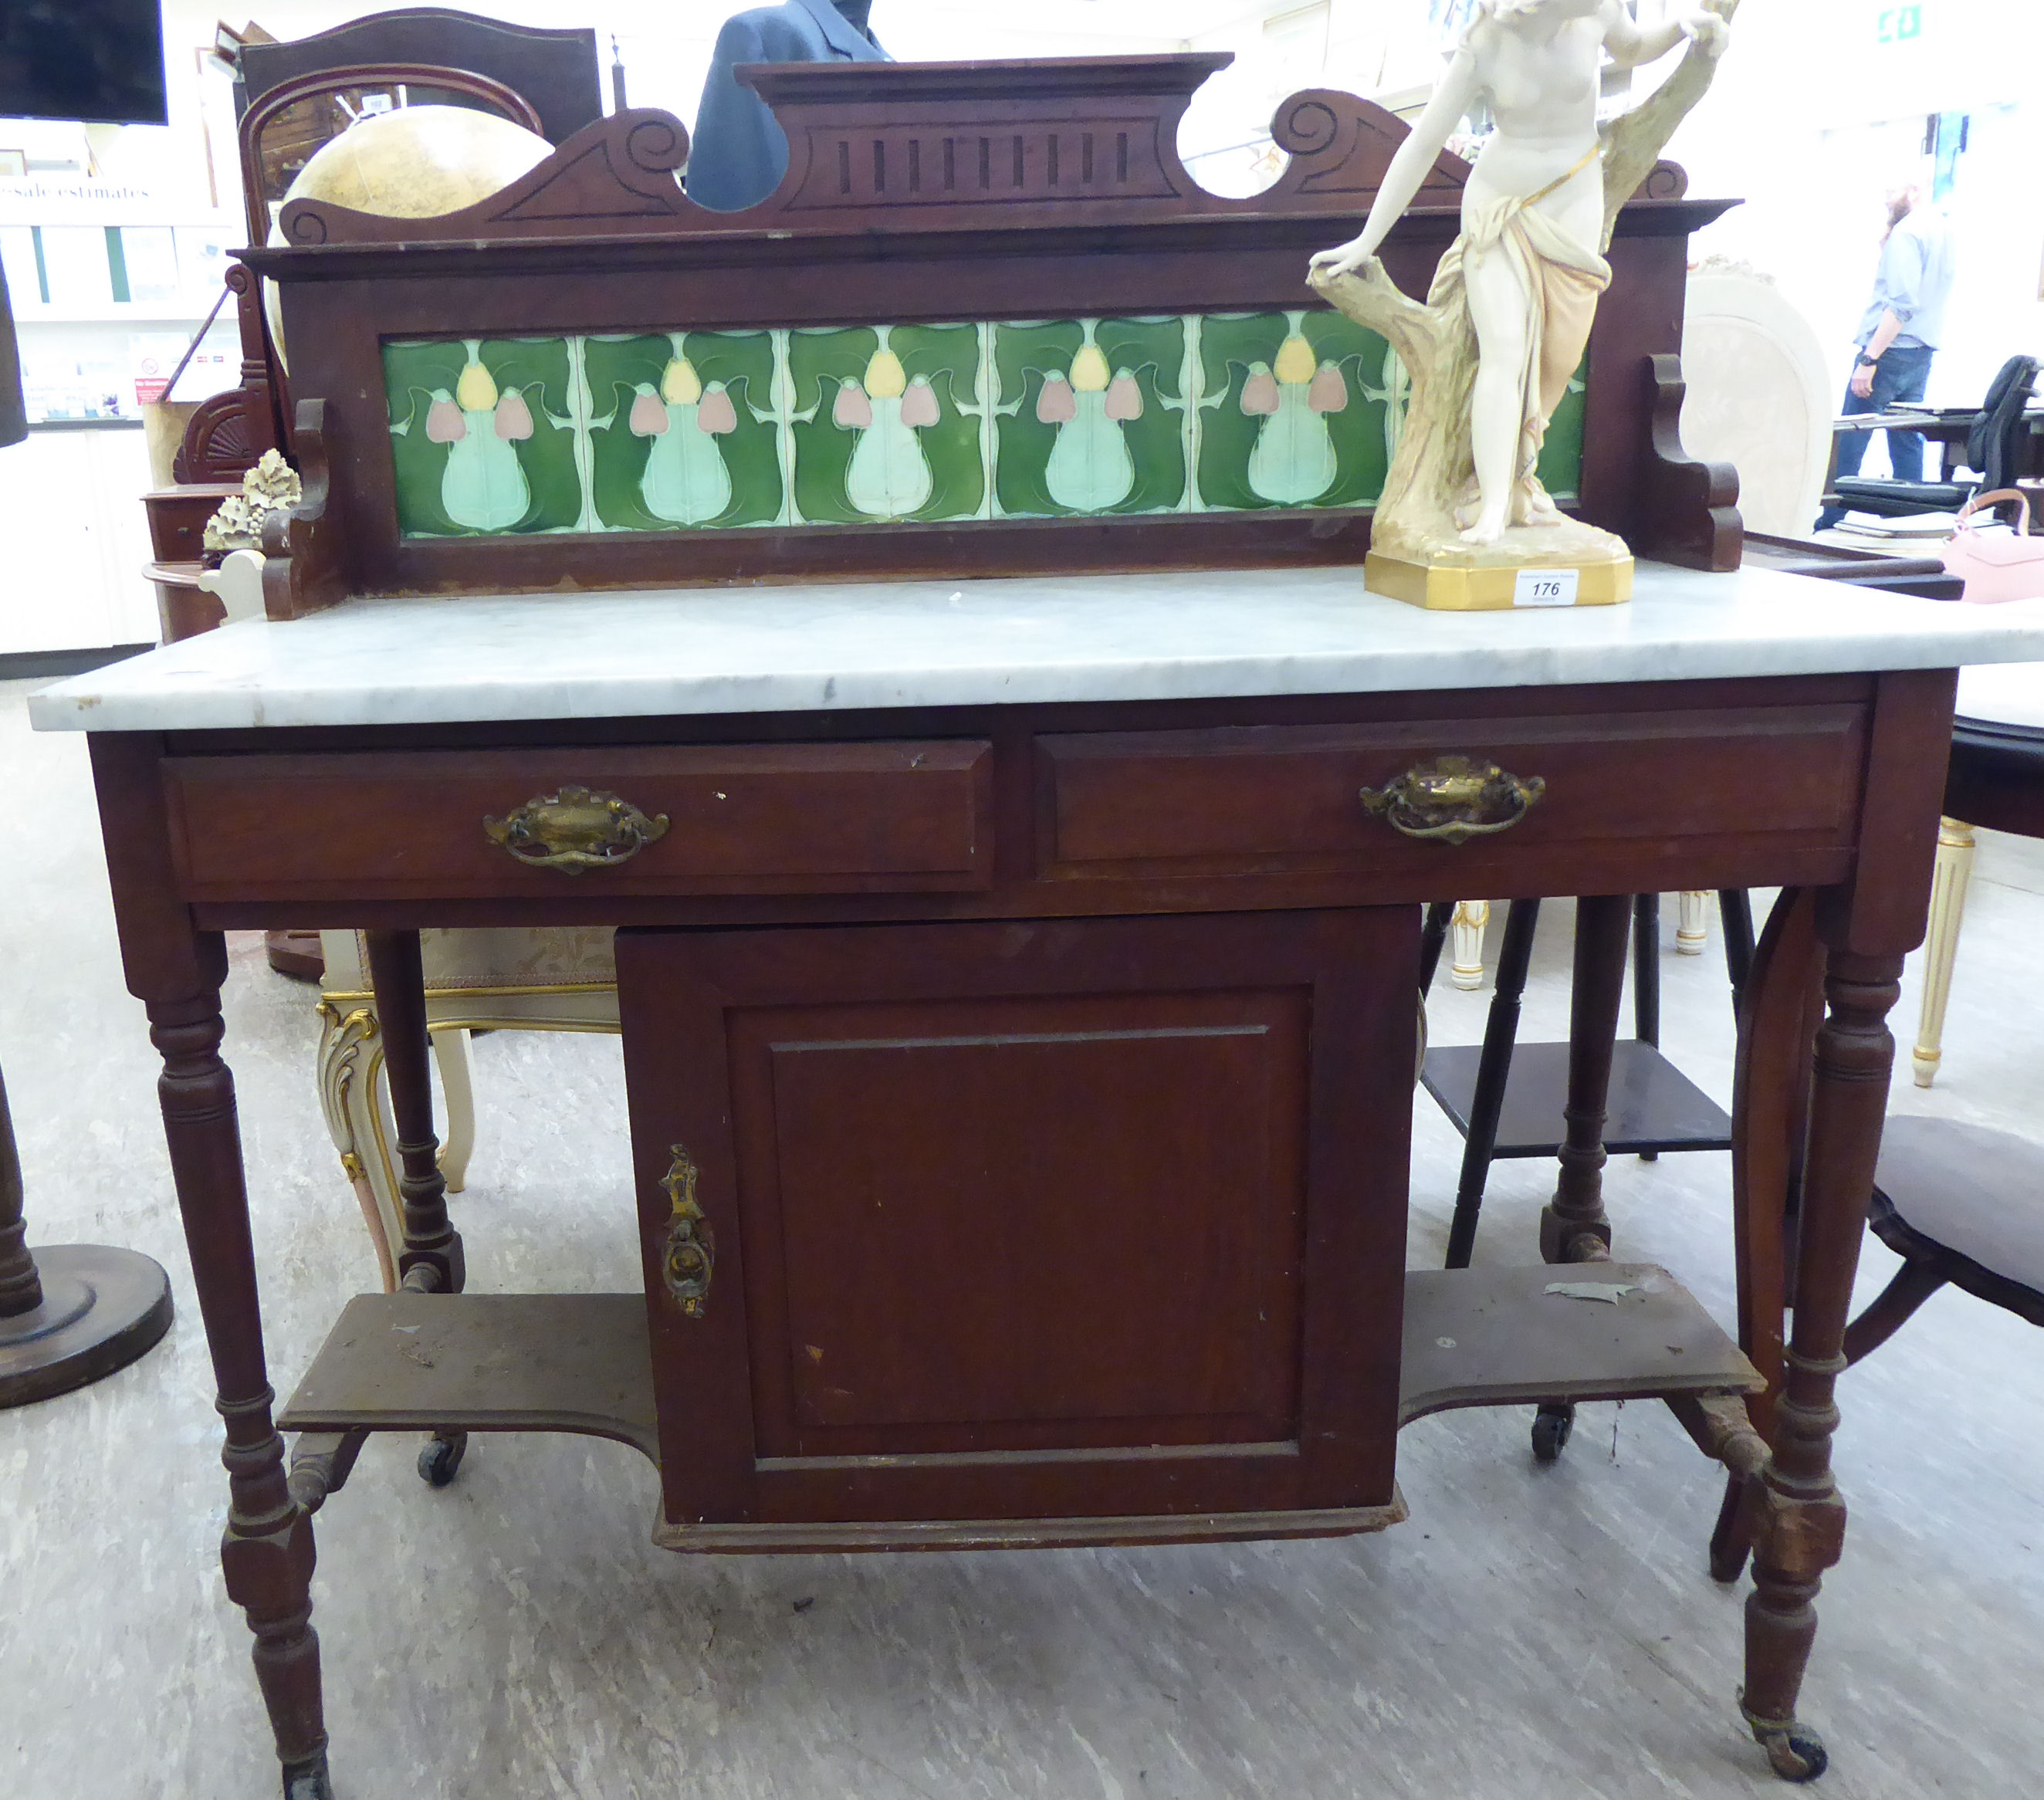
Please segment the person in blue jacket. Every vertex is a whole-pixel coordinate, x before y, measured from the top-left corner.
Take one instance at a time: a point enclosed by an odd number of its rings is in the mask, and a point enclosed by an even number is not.
[[[759,96],[736,81],[732,70],[744,63],[892,60],[869,33],[870,0],[790,0],[790,3],[740,13],[727,21],[718,36],[694,129],[686,178],[688,194],[705,207],[730,212],[755,205],[777,189],[786,170],[789,154],[786,136]]]

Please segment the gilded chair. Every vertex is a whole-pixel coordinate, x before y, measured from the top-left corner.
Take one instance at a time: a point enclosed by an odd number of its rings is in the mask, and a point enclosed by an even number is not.
[[[1966,670],[1961,673],[1925,952],[1921,1012],[1911,1063],[1917,1086],[1931,1088],[1941,1066],[1943,1029],[1976,844],[1976,827],[2027,837],[2044,837],[2044,664]]]
[[[1485,971],[1484,956],[1485,936],[1491,920],[1492,903],[1485,900],[1454,902],[1448,927],[1452,946],[1450,973],[1450,984],[1459,990],[1473,992],[1481,988]],[[1677,927],[1673,946],[1677,954],[1702,956],[1708,944],[1708,908],[1712,896],[1708,891],[1685,891],[1679,893]]]
[[[462,1192],[476,1133],[467,1039],[472,1032],[510,1030],[615,1033],[619,1030],[612,931],[607,927],[428,931],[421,933],[428,1019],[442,1086],[445,1126],[439,1161],[450,1193]],[[403,1238],[392,1116],[380,1030],[361,934],[330,931],[321,935],[326,968],[318,1009],[322,1027],[317,1062],[318,1084],[325,1120],[363,1214],[386,1291],[397,1288],[396,1263]]]

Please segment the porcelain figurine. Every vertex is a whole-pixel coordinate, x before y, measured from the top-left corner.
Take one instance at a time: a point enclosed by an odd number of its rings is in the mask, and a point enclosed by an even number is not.
[[[1612,278],[1604,255],[1616,217],[1681,120],[1708,88],[1738,0],[1680,6],[1664,24],[1639,25],[1619,0],[1483,0],[1438,89],[1392,161],[1361,235],[1314,258],[1310,282],[1335,307],[1389,338],[1414,379],[1406,428],[1377,512],[1368,585],[1427,604],[1484,607],[1524,603],[1519,568],[1553,569],[1577,603],[1623,600],[1630,592],[1631,555],[1619,539],[1565,517],[1544,490],[1535,472],[1547,426],[1583,359],[1599,296]],[[1496,122],[1466,179],[1460,236],[1441,261],[1424,308],[1399,292],[1376,255],[1468,112],[1482,99]],[[1690,52],[1654,99],[1600,132],[1596,114],[1605,59],[1626,68],[1658,59],[1687,39]]]

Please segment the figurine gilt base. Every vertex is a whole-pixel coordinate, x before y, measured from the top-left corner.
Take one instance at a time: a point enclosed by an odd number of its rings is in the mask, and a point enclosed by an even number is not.
[[[1364,566],[1366,590],[1431,610],[1469,611],[1617,604],[1631,598],[1635,560],[1621,539],[1572,520],[1550,526],[1513,528],[1497,543],[1475,547],[1456,541],[1420,545],[1396,541],[1371,550]]]

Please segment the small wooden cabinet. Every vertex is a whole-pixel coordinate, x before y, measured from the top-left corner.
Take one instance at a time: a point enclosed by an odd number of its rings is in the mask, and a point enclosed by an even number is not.
[[[620,935],[617,953],[659,1418],[667,1538],[678,1547],[912,1542],[929,1522],[974,1521],[981,1541],[1063,1540],[1365,1529],[1392,1518],[1417,954],[1416,915],[1403,908],[1277,915]]]

